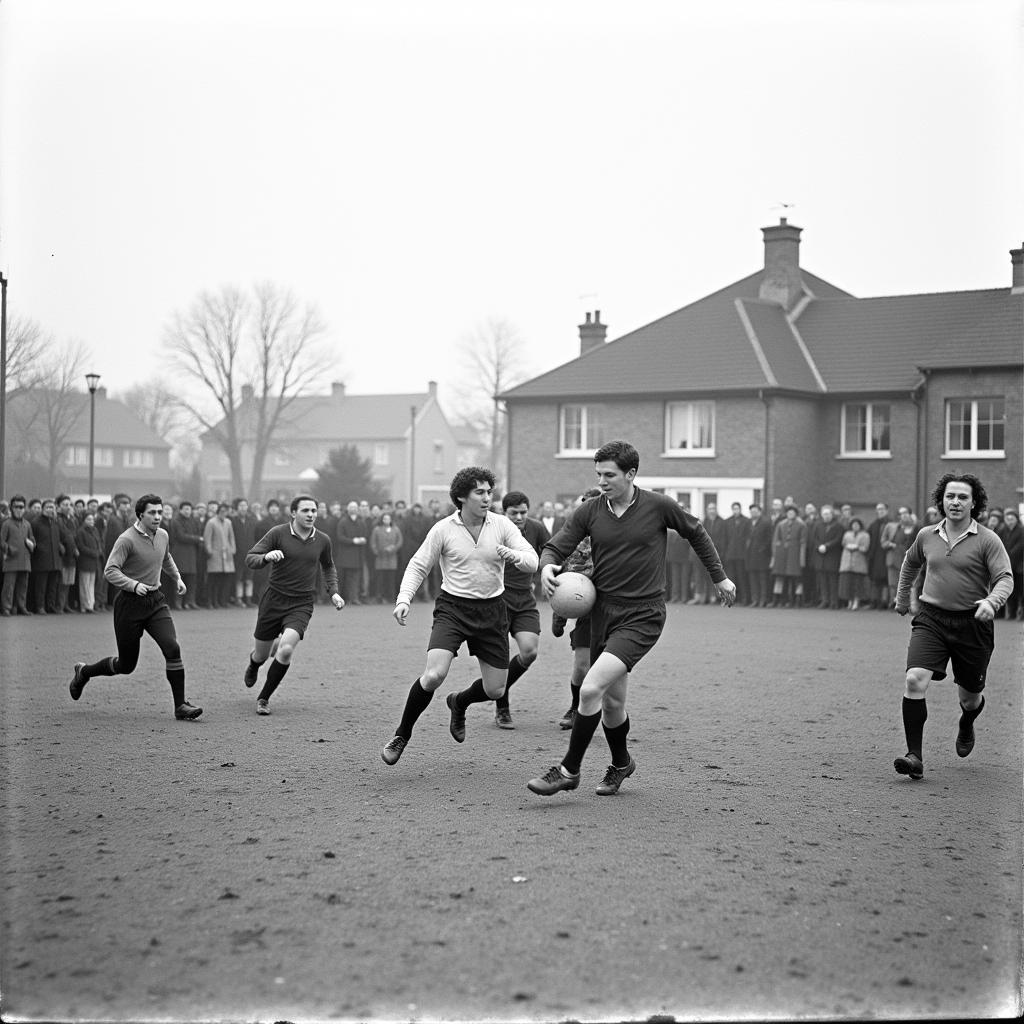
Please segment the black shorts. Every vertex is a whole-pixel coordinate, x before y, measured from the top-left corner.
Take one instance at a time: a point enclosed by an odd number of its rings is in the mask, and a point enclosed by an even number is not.
[[[591,613],[591,665],[595,662],[601,653],[606,652],[614,655],[626,665],[627,671],[631,671],[644,655],[652,649],[661,635],[666,619],[666,606],[663,598],[640,602],[616,602],[602,599],[600,595]]]
[[[590,648],[591,644],[591,619],[590,614],[577,619],[575,626],[569,633],[570,646],[573,651],[584,648]]]
[[[506,669],[508,665],[508,615],[504,595],[487,599],[460,598],[441,591],[435,602],[432,627],[427,650],[439,649],[449,651],[457,656],[460,645],[465,641],[471,654],[490,666]]]
[[[260,598],[256,624],[253,636],[257,641],[271,641],[278,637],[287,627],[299,633],[300,638],[304,637],[313,609],[313,596],[289,597],[268,588]]]
[[[508,632],[513,635],[524,632],[540,635],[541,629],[540,617],[536,599],[532,591],[527,591],[506,589],[503,595],[507,610],[509,624]]]
[[[920,668],[931,670],[933,679],[945,679],[947,662],[951,663],[955,682],[969,692],[980,693],[985,689],[987,668],[994,648],[994,622],[975,619],[975,609],[952,612],[932,607],[922,602],[920,610],[912,621],[912,630],[907,653],[907,669]]]
[[[163,620],[171,621],[170,611],[163,591],[159,589],[151,591],[145,595],[139,595],[131,591],[118,589],[114,597],[113,614],[113,622],[115,637],[119,645],[124,640],[137,641],[147,629],[157,622]]]

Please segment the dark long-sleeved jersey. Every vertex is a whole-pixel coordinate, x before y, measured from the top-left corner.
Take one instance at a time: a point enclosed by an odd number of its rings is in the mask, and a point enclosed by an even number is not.
[[[585,536],[589,536],[594,567],[592,579],[599,594],[607,598],[631,601],[654,600],[664,597],[667,530],[673,528],[689,542],[715,584],[727,578],[714,544],[701,523],[667,496],[635,487],[635,499],[621,517],[615,516],[604,496],[587,501],[576,510],[563,527],[544,547],[540,565],[560,564],[570,555]]]
[[[269,565],[268,587],[272,590],[289,598],[315,598],[318,566],[322,568],[325,588],[330,597],[338,593],[338,574],[333,558],[331,540],[326,534],[315,528],[307,539],[303,540],[295,533],[291,523],[284,523],[269,530],[246,554],[245,561],[249,568],[258,569]],[[282,561],[266,562],[264,557],[270,550],[282,550],[285,556]]]

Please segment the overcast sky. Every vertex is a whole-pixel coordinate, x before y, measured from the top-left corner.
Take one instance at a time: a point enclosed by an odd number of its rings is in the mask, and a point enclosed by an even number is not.
[[[1011,0],[628,0],[411,0],[277,0],[0,0],[0,267],[9,280],[9,314],[31,317],[62,341],[81,340],[91,351],[90,365],[114,391],[158,374],[164,328],[203,291],[269,279],[319,306],[350,392],[415,391],[452,378],[458,341],[491,317],[518,326],[531,367],[539,373],[575,357],[583,313],[598,307],[613,339],[762,267],[761,228],[783,216],[804,229],[800,258],[806,269],[859,296],[1009,286],[1011,249],[1024,242],[1022,7]]]

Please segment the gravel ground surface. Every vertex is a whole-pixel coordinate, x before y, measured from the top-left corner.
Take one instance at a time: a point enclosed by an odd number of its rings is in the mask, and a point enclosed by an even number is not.
[[[470,708],[466,744],[451,741],[443,696],[472,679],[476,663],[461,655],[395,768],[378,757],[423,660],[430,606],[416,604],[407,628],[396,627],[386,607],[317,608],[310,632],[266,719],[241,681],[255,612],[176,613],[192,700],[206,709],[198,723],[175,722],[159,652],[148,638],[135,676],[91,682],[77,705],[66,692],[72,662],[114,653],[109,615],[0,621],[3,822],[0,980],[5,1020],[204,1021],[785,1019],[1003,1017],[1019,1013],[1022,952],[1022,633],[1018,623],[997,622],[997,646],[975,752],[961,761],[952,749],[958,712],[953,685],[935,682],[930,692],[923,781],[895,776],[891,759],[904,751],[899,711],[908,623],[893,614],[671,607],[665,636],[631,681],[631,749],[639,767],[615,798],[594,795],[608,758],[600,731],[589,752],[580,790],[545,800],[526,791],[526,781],[560,759],[567,737],[555,725],[566,705],[570,648],[545,632],[539,661],[512,691],[516,731],[498,731],[486,706]]]

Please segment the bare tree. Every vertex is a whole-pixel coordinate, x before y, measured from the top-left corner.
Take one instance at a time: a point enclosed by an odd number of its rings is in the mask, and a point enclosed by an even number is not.
[[[506,424],[504,411],[497,398],[499,394],[526,379],[531,374],[523,354],[523,342],[517,327],[506,318],[494,317],[479,325],[458,343],[459,361],[464,370],[450,385],[453,401],[453,411],[461,420],[489,439],[489,466],[496,468],[505,464],[503,456],[506,440]]]
[[[7,345],[6,382],[8,393],[21,389],[34,387],[43,372],[45,362],[44,355],[54,350],[55,342],[52,336],[45,333],[42,328],[36,321],[20,316],[14,316],[8,326]]]
[[[57,490],[60,477],[60,462],[66,451],[67,440],[80,417],[86,414],[88,406],[86,394],[80,388],[87,351],[80,341],[63,348],[56,348],[52,337],[40,331],[28,331],[25,352],[36,344],[34,366],[23,365],[19,371],[22,385],[11,394],[10,411],[13,441],[11,456],[14,462],[37,462],[45,467],[47,488],[52,493]]]
[[[313,306],[301,307],[292,293],[269,283],[258,283],[250,296],[233,287],[224,287],[219,294],[202,293],[187,314],[175,314],[166,334],[170,364],[200,386],[202,401],[181,400],[183,405],[208,432],[227,456],[234,494],[260,495],[265,461],[294,401],[332,370],[334,359],[319,346],[325,328]],[[248,477],[244,471],[244,455],[251,455]]]
[[[179,469],[191,468],[197,462],[200,445],[191,421],[192,417],[177,394],[169,387],[160,376],[132,387],[118,396],[127,408],[153,431],[172,445],[172,464]]]

